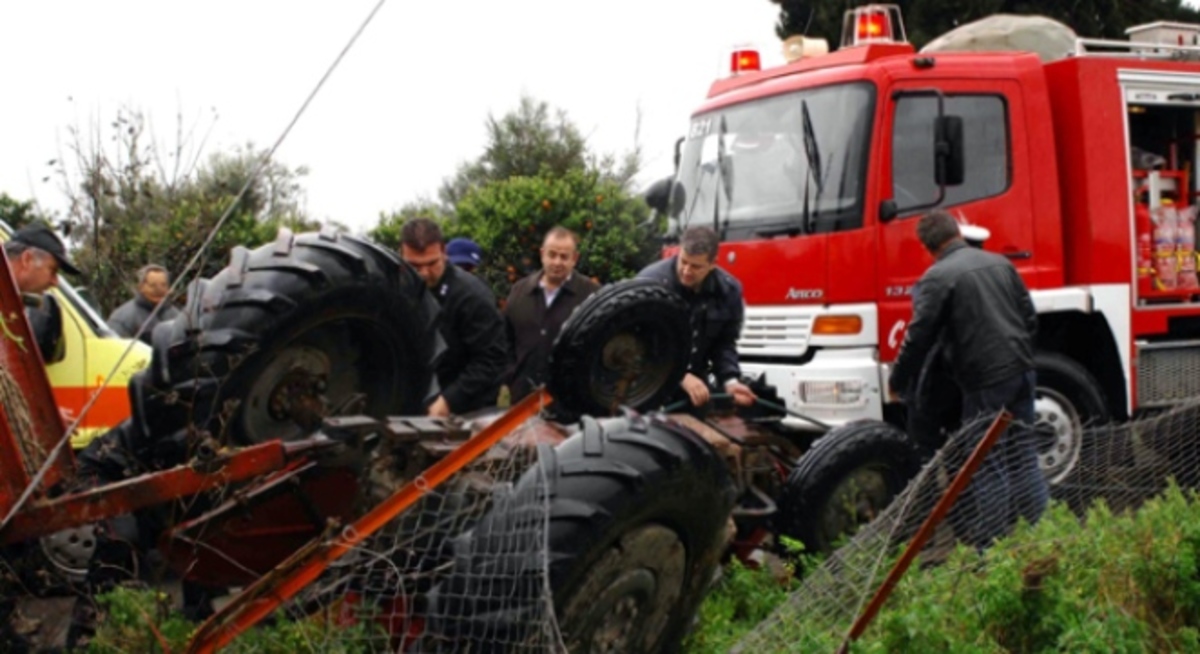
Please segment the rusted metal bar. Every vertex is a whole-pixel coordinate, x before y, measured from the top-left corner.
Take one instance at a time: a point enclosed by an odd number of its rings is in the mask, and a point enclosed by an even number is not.
[[[544,389],[540,389],[516,405],[445,458],[441,459],[354,523],[339,531],[335,538],[317,539],[285,561],[275,570],[244,590],[201,626],[190,642],[189,652],[199,654],[215,652],[274,611],[320,575],[333,562],[369,537],[454,474],[476,459],[551,403],[552,399]]]
[[[19,391],[23,399],[9,404],[0,402],[0,517],[7,515],[28,484],[33,472],[42,465],[45,455],[52,452],[65,430],[53,396],[40,353],[25,315],[24,302],[12,276],[7,256],[0,247],[0,367]],[[55,484],[73,465],[73,457],[66,455],[58,457],[44,479],[47,486]],[[27,419],[33,433],[19,434],[12,427]],[[39,452],[40,457],[27,454]]]
[[[969,482],[987,454],[1011,423],[1013,415],[1005,410],[998,415],[918,531],[862,613],[854,623],[839,649],[837,654],[846,654],[851,644],[864,633],[903,576],[934,533],[937,526],[945,517]]]
[[[203,470],[184,466],[144,475],[31,505],[15,515],[0,536],[0,543],[9,543],[44,536],[68,527],[92,523],[102,519],[195,494],[217,487],[244,480],[281,469],[288,459],[285,445],[280,441],[271,441],[217,456],[205,464]]]

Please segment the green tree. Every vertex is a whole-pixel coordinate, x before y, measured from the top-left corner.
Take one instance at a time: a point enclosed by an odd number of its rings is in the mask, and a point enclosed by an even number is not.
[[[619,155],[592,152],[577,126],[561,111],[554,110],[547,104],[524,95],[515,109],[501,117],[489,116],[486,123],[488,137],[481,155],[465,163],[445,181],[439,192],[439,204],[424,198],[393,212],[383,214],[369,236],[387,247],[399,247],[399,231],[405,221],[418,215],[440,221],[447,237],[465,236],[474,239],[485,251],[484,265],[478,270],[499,297],[505,298],[513,281],[540,268],[539,246],[546,230],[559,223],[582,235],[580,271],[605,283],[631,275],[656,256],[658,247],[655,230],[645,223],[649,210],[633,190],[633,180],[640,168],[641,155],[636,143],[630,151]]]
[[[573,169],[585,167],[589,156],[586,141],[578,129],[567,117],[564,111],[552,111],[548,104],[523,95],[516,109],[498,118],[490,114],[486,122],[487,138],[484,153],[476,159],[460,165],[458,171],[444,182],[438,194],[446,213],[452,213],[459,202],[470,190],[484,186],[490,182],[518,176],[562,175]]]
[[[86,143],[75,129],[71,162],[58,162],[56,170],[69,200],[66,221],[73,227],[74,255],[83,273],[83,282],[102,311],[108,311],[128,298],[134,272],[149,261],[164,265],[174,274],[181,273],[250,178],[263,153],[250,145],[201,157],[182,144],[164,156],[146,133],[147,122],[140,112],[122,109],[110,126],[112,148],[95,145],[104,141],[99,134]],[[211,276],[221,269],[233,245],[253,247],[274,238],[280,226],[299,231],[318,226],[303,213],[300,180],[307,171],[270,161],[236,204],[193,275]]]
[[[48,216],[37,207],[34,202],[17,200],[5,193],[0,192],[0,220],[15,230],[32,222],[51,222]]]
[[[456,220],[448,225],[449,236],[470,236],[484,248],[487,259],[478,272],[499,297],[506,297],[514,281],[541,268],[539,250],[543,236],[553,225],[562,225],[581,234],[581,257],[577,271],[603,283],[632,276],[656,256],[658,246],[646,223],[648,211],[643,201],[630,193],[618,179],[581,168],[574,168],[561,176],[520,176],[490,183],[471,191],[459,202]]]
[[[406,204],[399,209],[389,212],[381,212],[377,225],[368,232],[368,237],[380,244],[393,250],[397,250],[400,245],[400,235],[403,224],[411,219],[420,217],[431,218],[444,225],[448,222],[450,217],[438,203],[426,198],[422,198]]]

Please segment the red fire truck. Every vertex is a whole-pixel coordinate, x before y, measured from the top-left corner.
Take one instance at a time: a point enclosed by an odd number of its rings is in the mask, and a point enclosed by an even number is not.
[[[735,75],[715,81],[678,146],[676,175],[647,196],[677,227],[712,225],[724,240],[717,263],[743,281],[748,311],[739,346],[745,373],[766,376],[793,410],[836,425],[863,418],[901,420],[901,407],[888,403],[887,378],[911,314],[911,288],[932,261],[916,239],[916,218],[936,206],[989,233],[982,247],[1009,257],[1029,286],[1039,313],[1037,414],[1056,436],[1042,451],[1041,465],[1052,480],[1063,479],[1078,460],[1084,424],[1117,419],[1200,395],[1200,295],[1192,224],[1200,153],[1200,26],[1158,23],[1130,29],[1130,41],[1074,40],[1074,50],[1048,62],[1032,52],[918,52],[907,42],[897,7],[873,5],[849,11],[840,49],[758,71],[754,53],[734,53]]]

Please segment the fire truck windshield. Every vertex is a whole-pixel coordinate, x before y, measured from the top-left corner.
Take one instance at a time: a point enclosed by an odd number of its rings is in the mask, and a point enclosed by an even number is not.
[[[850,229],[862,226],[864,180],[875,100],[874,86],[860,82],[822,87],[754,100],[695,116],[692,121],[680,162],[678,182],[683,192],[669,209],[680,226],[711,225],[727,240],[742,240],[782,234],[801,234]]]

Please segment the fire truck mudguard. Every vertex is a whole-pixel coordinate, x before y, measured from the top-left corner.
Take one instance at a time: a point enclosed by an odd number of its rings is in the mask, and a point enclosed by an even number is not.
[[[525,473],[508,499],[501,499],[473,530],[456,540],[455,568],[433,595],[430,646],[443,641],[465,651],[463,639],[472,635],[507,642],[521,639],[530,621],[502,610],[505,598],[542,582],[538,573],[547,555],[556,613],[568,651],[579,653],[615,651],[651,654],[676,650],[692,621],[726,545],[726,529],[736,494],[728,469],[710,446],[691,433],[654,418],[629,417],[600,420],[586,418],[580,431],[554,449],[543,447],[539,466]],[[527,521],[541,519],[543,502],[548,502],[548,551],[539,543],[513,548],[511,533],[523,533],[539,539]]]
[[[860,420],[835,428],[815,441],[811,449],[802,456],[788,478],[778,503],[781,509],[779,532],[801,541],[809,552],[829,553],[842,537],[851,535],[882,512],[919,471],[921,463],[919,451],[905,433],[882,421]]]
[[[417,276],[393,253],[371,243],[331,231],[296,235],[282,229],[276,241],[253,250],[234,248],[229,265],[209,281],[193,285],[185,313],[154,335],[153,380],[161,393],[146,401],[159,405],[145,412],[163,416],[163,397],[179,397],[175,421],[190,419],[223,440],[246,444],[273,438],[291,439],[308,434],[328,415],[351,412],[375,416],[421,414],[432,377],[432,361],[442,347],[434,326],[436,305]],[[156,431],[172,426],[159,424]]]

